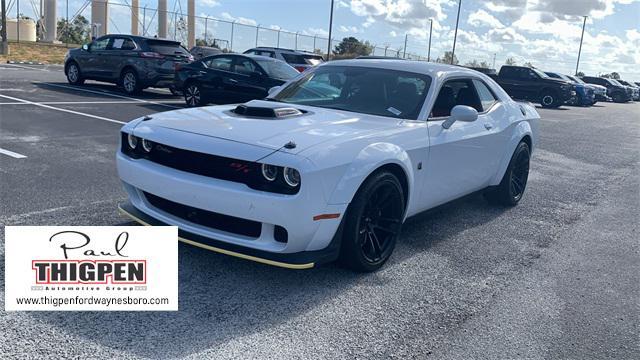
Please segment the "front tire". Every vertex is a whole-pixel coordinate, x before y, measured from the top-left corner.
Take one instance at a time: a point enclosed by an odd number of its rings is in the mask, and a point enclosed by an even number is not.
[[[73,62],[71,62],[67,67],[66,75],[68,80],[69,84],[76,85],[81,85],[83,84],[85,80],[82,76],[80,69],[77,63]]]
[[[556,108],[560,106],[561,104],[556,93],[553,91],[549,91],[549,90],[542,93],[540,100],[541,105],[545,108]]]
[[[201,88],[199,84],[195,82],[189,82],[183,91],[185,102],[188,107],[197,107],[207,104],[204,100]]]
[[[122,74],[120,83],[125,93],[129,95],[133,95],[138,94],[142,91],[142,87],[138,76],[134,70],[130,69],[126,69]]]
[[[518,144],[503,177],[499,185],[488,189],[484,194],[485,198],[491,203],[508,206],[515,206],[521,200],[525,190],[528,178],[530,158],[530,149],[527,143],[523,141]]]
[[[339,260],[340,264],[359,272],[371,272],[379,269],[391,256],[400,233],[405,210],[404,191],[397,177],[388,171],[381,171],[368,178],[358,191],[347,210]]]

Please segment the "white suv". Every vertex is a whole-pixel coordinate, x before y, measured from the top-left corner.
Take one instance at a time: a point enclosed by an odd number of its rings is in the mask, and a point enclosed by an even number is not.
[[[325,61],[322,56],[318,54],[282,48],[266,47],[257,47],[245,51],[244,54],[249,54],[265,56],[275,58],[286,62],[300,72],[304,72],[304,71]]]

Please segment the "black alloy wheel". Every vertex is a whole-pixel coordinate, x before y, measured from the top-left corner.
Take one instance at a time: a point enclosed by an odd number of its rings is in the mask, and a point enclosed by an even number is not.
[[[390,257],[400,234],[405,210],[405,202],[402,187],[396,176],[389,172],[383,171],[375,174],[367,180],[359,190],[348,209],[342,243],[340,258],[341,263],[357,271],[370,272],[379,269]]]
[[[188,107],[197,107],[203,104],[202,100],[202,96],[201,92],[200,87],[196,82],[192,82],[183,90],[185,102]]]
[[[530,150],[528,144],[522,140],[516,148],[513,154],[509,164],[499,185],[490,188],[485,191],[484,196],[489,202],[508,206],[514,206],[521,200],[525,191],[528,179],[530,160]]]

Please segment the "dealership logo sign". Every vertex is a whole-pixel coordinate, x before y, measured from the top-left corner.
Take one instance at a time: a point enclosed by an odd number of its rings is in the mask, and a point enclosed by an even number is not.
[[[120,227],[116,226],[94,227],[19,227],[7,226],[5,230],[5,310],[178,310],[177,227]]]

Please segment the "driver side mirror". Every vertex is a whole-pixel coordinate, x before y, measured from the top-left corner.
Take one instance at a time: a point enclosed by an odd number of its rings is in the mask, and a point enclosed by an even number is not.
[[[280,90],[281,86],[275,86],[271,87],[268,91],[268,95],[271,95]]]
[[[86,51],[90,51],[90,47],[89,44],[83,44],[82,47],[83,50]]]
[[[467,122],[472,122],[477,120],[478,114],[477,110],[469,106],[463,105],[456,105],[451,111],[450,117],[441,124],[444,129],[449,129],[456,121]]]

